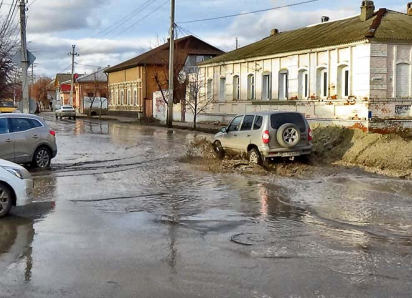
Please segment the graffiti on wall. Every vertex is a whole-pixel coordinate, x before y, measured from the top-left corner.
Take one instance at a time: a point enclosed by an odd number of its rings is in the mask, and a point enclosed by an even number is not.
[[[411,105],[396,105],[395,108],[395,115],[398,116],[412,116],[411,111]]]

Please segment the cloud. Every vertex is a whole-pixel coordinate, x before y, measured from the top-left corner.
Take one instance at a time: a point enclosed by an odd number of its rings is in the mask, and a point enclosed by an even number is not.
[[[28,18],[29,25],[28,29],[30,33],[44,33],[53,32],[70,31],[78,29],[93,28],[101,24],[98,11],[104,6],[110,2],[109,0],[69,0],[65,1],[47,0],[40,0],[31,7],[29,5]]]
[[[157,43],[156,38],[133,38],[121,40],[97,39],[86,38],[75,40],[53,36],[46,34],[33,34],[29,36],[29,48],[37,58],[38,65],[37,70],[38,73],[50,76],[54,76],[56,72],[67,72],[71,63],[71,58],[68,54],[72,49],[72,44],[76,44],[76,51],[80,56],[76,58],[76,72],[82,73],[94,70],[97,66],[104,67],[108,65],[115,65],[119,63],[132,58],[150,49],[149,45]]]

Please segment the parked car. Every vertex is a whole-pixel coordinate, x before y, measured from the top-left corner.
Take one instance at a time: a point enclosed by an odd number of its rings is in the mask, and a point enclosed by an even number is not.
[[[16,108],[13,101],[7,100],[0,100],[0,113],[13,113],[16,109]]]
[[[253,163],[261,165],[265,162],[273,159],[277,157],[285,157],[289,158],[310,155],[312,151],[312,133],[309,125],[306,119],[302,114],[295,112],[262,112],[258,113],[250,113],[236,116],[228,127],[223,128],[214,138],[214,148],[218,155],[223,158],[226,151],[230,151],[240,154],[247,154],[249,161]]]
[[[32,203],[34,186],[32,178],[30,173],[24,168],[18,165],[8,161],[0,159],[0,218],[6,216],[9,212],[12,206],[20,206],[27,205]]]
[[[70,105],[63,105],[59,107],[58,106],[55,112],[55,115],[56,119],[61,118],[59,119],[63,119],[63,117],[67,117],[68,119],[72,119],[76,120],[76,112],[74,108]]]
[[[24,114],[0,114],[0,158],[19,164],[31,164],[36,167],[44,169],[49,167],[52,159],[57,155],[57,147],[55,133],[42,118],[34,115]]]

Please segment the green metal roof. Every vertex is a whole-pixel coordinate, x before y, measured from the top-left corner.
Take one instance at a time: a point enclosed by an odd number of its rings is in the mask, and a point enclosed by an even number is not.
[[[323,23],[295,30],[280,33],[244,47],[233,51],[202,63],[200,65],[208,65],[212,64],[267,56],[306,50],[353,43],[370,39],[375,40],[403,40],[412,41],[412,16],[384,9],[380,9],[373,17],[363,23],[358,16],[336,21]]]

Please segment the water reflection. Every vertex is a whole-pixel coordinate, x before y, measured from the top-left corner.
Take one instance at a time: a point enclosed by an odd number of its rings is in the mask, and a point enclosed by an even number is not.
[[[25,281],[30,281],[33,264],[32,251],[32,244],[34,235],[33,220],[19,217],[7,217],[9,218],[2,219],[0,223],[0,271],[5,271],[9,268],[15,267],[16,268],[22,268],[22,274]]]
[[[13,209],[11,215],[0,220],[0,280],[3,279],[2,275],[3,273],[15,280],[23,280],[27,282],[31,280],[33,264],[32,249],[32,245],[35,233],[35,223],[44,218],[48,213],[54,209],[54,202],[44,202],[42,203],[37,203],[27,206]]]
[[[262,217],[268,220],[277,220],[280,218],[286,218],[296,220],[301,220],[306,214],[306,210],[291,204],[290,200],[283,198],[278,195],[270,193],[270,189],[263,185],[260,185],[260,192],[261,200],[260,198],[261,206],[261,213]]]
[[[94,122],[86,120],[80,120],[75,123],[74,134],[74,135],[79,136],[85,134],[83,133],[97,134],[108,135],[110,131],[110,125],[106,122]]]

